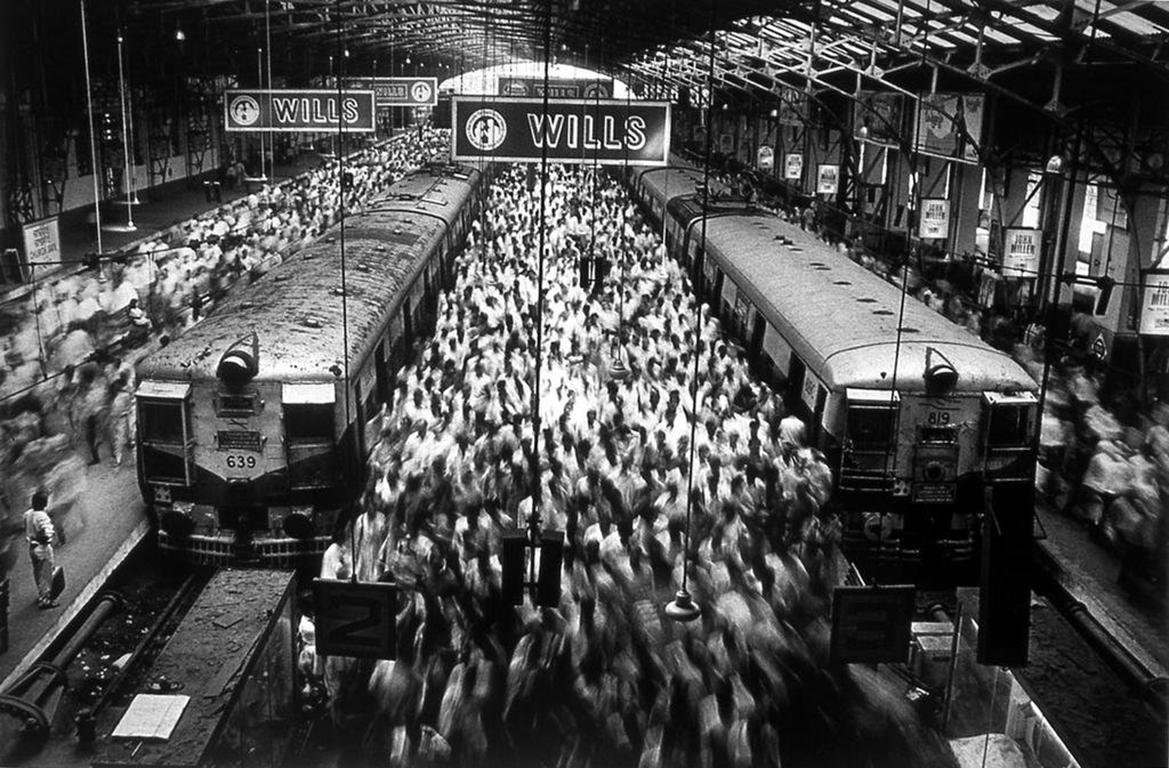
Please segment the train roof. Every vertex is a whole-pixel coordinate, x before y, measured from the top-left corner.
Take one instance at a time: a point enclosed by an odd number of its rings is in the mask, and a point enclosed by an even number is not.
[[[898,391],[923,389],[928,347],[937,350],[960,374],[954,391],[1009,390],[1033,391],[1036,385],[1024,369],[1007,356],[911,297],[905,297],[899,355],[897,342],[898,320],[902,311],[902,291],[807,233],[771,214],[760,212],[753,215],[713,217],[707,223],[708,252],[714,251],[718,262],[769,321],[784,336],[808,366],[830,387],[892,388],[895,365]],[[777,239],[782,236],[793,242],[788,246]]]
[[[664,206],[674,199],[683,196],[696,196],[697,191],[701,188],[707,175],[702,167],[696,167],[676,155],[671,154],[670,165],[665,167],[646,168],[640,171],[641,182],[651,197]],[[726,186],[717,178],[717,174],[711,174],[710,179],[712,190],[717,194],[723,194],[728,191]]]
[[[183,379],[214,378],[220,357],[235,342],[256,332],[260,348],[258,380],[331,379],[330,366],[344,366],[345,329],[347,325],[350,367],[354,369],[377,339],[388,318],[442,237],[470,195],[479,173],[469,168],[435,167],[417,171],[397,182],[360,212],[345,218],[346,308],[342,303],[339,225],[307,247],[291,255],[254,284],[237,286],[208,317],[144,360],[138,368],[140,378]]]

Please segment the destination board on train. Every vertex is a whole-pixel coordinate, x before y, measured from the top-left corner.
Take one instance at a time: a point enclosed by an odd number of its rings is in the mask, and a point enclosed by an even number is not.
[[[620,100],[577,100],[526,98],[457,97],[452,98],[453,160],[458,161],[489,160],[516,162],[540,162],[545,156],[551,162],[583,164],[661,166],[666,164],[669,155],[670,105],[664,102],[631,102]]]

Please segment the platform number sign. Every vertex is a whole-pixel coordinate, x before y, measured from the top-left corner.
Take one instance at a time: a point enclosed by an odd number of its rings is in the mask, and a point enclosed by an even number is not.
[[[841,586],[835,588],[833,597],[830,657],[833,663],[905,663],[908,658],[911,635],[911,623],[915,602],[915,587],[908,585],[862,587]]]
[[[312,581],[316,614],[316,649],[318,654],[367,658],[396,659],[396,641],[397,587],[392,584],[355,582],[317,578]]]

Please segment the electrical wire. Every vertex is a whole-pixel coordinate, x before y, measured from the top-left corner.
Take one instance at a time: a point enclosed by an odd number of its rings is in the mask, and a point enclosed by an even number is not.
[[[690,558],[690,546],[693,497],[694,461],[697,423],[699,418],[698,383],[700,372],[700,352],[702,321],[701,299],[695,290],[696,308],[694,330],[694,373],[691,383],[692,407],[688,456],[686,513],[686,530],[681,591],[686,592],[688,581],[688,565]],[[709,56],[707,82],[708,95],[706,108],[707,112],[705,146],[703,197],[703,210],[701,226],[701,250],[704,260],[710,255],[706,252],[710,176],[710,157],[712,149],[715,49],[714,3],[711,3],[710,21],[711,25],[711,42]],[[696,284],[700,274],[695,277]]]
[[[344,402],[345,424],[347,428],[350,423],[351,406],[350,399],[350,364],[347,301],[346,239],[345,232],[345,157],[343,151],[344,130],[343,83],[344,61],[342,35],[343,17],[341,13],[341,0],[335,0],[334,11],[337,17],[337,65],[334,73],[337,89],[337,174],[339,217],[339,258],[340,264],[343,352]],[[357,583],[357,548],[355,540],[356,518],[349,522],[351,554],[351,581]],[[359,434],[365,425],[355,425],[353,436],[355,457],[359,462],[363,446]]]

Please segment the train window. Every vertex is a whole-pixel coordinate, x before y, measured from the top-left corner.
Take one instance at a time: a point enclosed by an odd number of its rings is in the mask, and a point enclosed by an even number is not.
[[[858,448],[887,445],[893,439],[893,427],[894,411],[889,408],[860,407],[850,406],[847,413],[846,431],[848,439]]]
[[[988,445],[993,447],[1022,446],[1029,444],[1030,438],[1028,406],[1018,405],[992,407],[990,412],[988,434]]]
[[[183,400],[160,400],[139,398],[138,403],[138,414],[139,432],[143,442],[178,445],[182,445],[189,430],[184,430],[184,421],[186,414]]]
[[[1032,431],[1037,400],[1034,394],[1029,392],[1008,394],[987,391],[984,395],[984,401],[987,405],[987,422],[986,439],[988,448],[1025,447],[1031,445]]]
[[[856,450],[883,450],[896,438],[897,416],[900,405],[898,395],[894,392],[848,388],[846,392],[847,401],[846,428],[846,438]]]
[[[333,441],[333,403],[306,403],[292,404],[284,403],[284,424],[286,437],[289,442],[306,443],[325,443]]]

